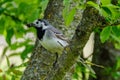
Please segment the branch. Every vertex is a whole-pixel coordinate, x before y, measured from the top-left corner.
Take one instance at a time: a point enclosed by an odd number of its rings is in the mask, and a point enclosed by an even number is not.
[[[14,21],[23,22],[21,23],[25,24],[28,23],[24,21],[24,22],[17,17],[13,15],[9,14],[5,12],[2,13],[6,16],[7,16],[11,17]]]
[[[56,55],[54,54],[52,54],[47,51],[40,45],[39,40],[37,40],[35,46],[35,48],[31,56],[29,63],[24,72],[21,78],[21,80],[44,80],[46,76],[51,69],[52,66],[53,68],[53,64],[56,58]],[[62,24],[60,23],[64,22],[62,20],[62,10],[61,6],[62,8],[62,2],[63,4],[62,0],[49,0],[49,2],[47,8],[45,12],[45,19],[49,20],[52,25],[57,25],[58,28],[60,24],[61,26]]]
[[[28,65],[24,72],[23,76],[22,76],[21,80],[35,80],[39,79],[43,80],[47,77],[46,76],[50,75],[47,73],[50,73],[51,68],[53,68],[53,64],[55,60],[56,56],[55,54],[52,54],[46,51],[39,43],[39,41],[36,41],[35,50],[33,52],[33,54],[32,54]],[[48,20],[51,24],[52,22],[52,25],[59,28],[62,27],[67,27],[64,25],[64,21],[62,17],[62,11],[64,7],[63,6],[63,0],[49,0],[49,2],[46,10],[45,11],[45,16],[44,18]],[[78,18],[73,22],[72,21],[72,25],[69,27],[76,27],[78,23],[81,18],[81,17],[78,16],[79,15],[81,14],[81,11],[77,11],[77,16],[76,16],[74,16]],[[68,35],[67,31],[66,29],[66,32]],[[72,7],[74,7],[73,5]]]
[[[91,32],[92,32],[95,27],[100,26],[102,25],[102,21],[104,21],[104,18],[99,15],[99,13],[96,9],[91,7],[87,7],[83,13],[83,16],[81,21],[77,28],[74,36],[69,47],[67,48],[71,48],[63,52],[62,56],[59,58],[58,62],[54,68],[53,68],[47,77],[46,80],[59,80],[63,79],[63,78],[66,73],[76,61],[77,57],[78,59],[79,54],[83,53],[82,52],[82,50],[88,39]]]

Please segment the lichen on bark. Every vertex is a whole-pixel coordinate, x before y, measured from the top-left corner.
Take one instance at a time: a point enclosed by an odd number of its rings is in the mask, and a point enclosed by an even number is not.
[[[90,34],[93,30],[96,27],[100,26],[104,20],[99,14],[99,13],[95,8],[91,7],[86,7],[86,8],[83,13],[82,19],[78,26],[72,39],[69,46],[64,50],[62,55],[59,57],[58,61],[54,67],[53,64],[55,60],[55,54],[52,54],[48,52],[40,45],[38,39],[36,42],[35,48],[31,57],[28,65],[24,72],[23,76],[22,76],[21,80],[45,80],[43,79],[50,80],[62,80],[68,71],[69,71],[73,64],[75,64],[77,59],[82,52],[82,50],[88,39]],[[48,20],[53,26],[62,27],[64,26],[64,21],[62,17],[63,2],[62,1],[64,0],[49,0],[49,2],[47,8],[45,12],[45,16],[44,18]],[[76,21],[75,22],[73,21],[75,25],[76,25]],[[77,19],[79,20],[81,19]]]

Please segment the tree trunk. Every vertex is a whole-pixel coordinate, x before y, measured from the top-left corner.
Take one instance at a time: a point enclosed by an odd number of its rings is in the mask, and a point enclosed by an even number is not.
[[[38,39],[37,39],[35,44],[35,48],[32,54],[28,64],[21,78],[21,80],[44,80],[50,71],[53,66],[53,64],[56,58],[56,55],[54,54],[52,54],[45,50],[40,44]],[[62,17],[62,11],[64,7],[63,4],[63,0],[49,0],[49,2],[44,14],[45,14],[44,18],[48,20],[52,25],[58,28],[63,28],[67,26],[64,25],[64,21]],[[69,27],[73,27],[75,28],[78,24],[81,18],[81,16],[80,16],[82,11],[78,10],[75,16],[75,19],[73,23],[72,21],[72,25]],[[70,5],[70,8],[74,7],[75,4],[73,2],[71,7]],[[65,33],[68,34],[67,32],[69,31],[67,29]],[[73,29],[69,28],[73,31],[75,30],[72,28]],[[71,32],[69,35],[73,35]]]
[[[100,36],[101,35],[97,34],[95,40],[95,50],[93,56],[93,61],[92,59],[93,63],[104,66],[104,68],[100,68],[100,67],[93,66],[93,70],[94,69],[96,73],[96,77],[98,78],[95,79],[90,77],[89,80],[120,80],[120,76],[119,79],[115,79],[115,78],[112,73],[115,72],[117,72],[116,68],[115,70],[115,66],[117,63],[117,57],[120,57],[120,50],[115,49],[113,43],[109,42],[107,42],[103,44],[100,42]],[[118,0],[111,0],[111,3],[115,5],[119,4],[118,3]],[[113,24],[111,25],[115,26],[119,24],[120,24],[119,18],[116,23],[115,21],[115,23]],[[109,71],[111,72],[106,72]],[[108,26],[107,24],[106,26]]]
[[[76,30],[75,34],[73,38],[70,43],[71,43],[69,47],[70,47],[70,49],[63,52],[62,56],[59,59],[57,64],[55,65],[58,67],[53,67],[53,68],[50,72],[47,77],[47,80],[60,80],[64,78],[62,77],[64,77],[66,73],[76,61],[78,57],[82,52],[82,50],[88,39],[91,32],[92,32],[94,28],[103,24],[102,22],[105,20],[99,15],[99,13],[96,9],[91,7],[88,7],[84,10],[82,19]]]
[[[64,79],[64,77],[68,71],[69,71],[73,64],[75,64],[79,56],[82,52],[83,48],[87,41],[89,37],[89,36],[95,27],[106,25],[106,22],[103,17],[100,16],[98,11],[94,8],[89,6],[88,8],[87,6],[83,13],[81,21],[77,27],[77,30],[76,28],[75,33],[71,41],[70,40],[70,45],[64,50],[62,55],[59,58],[54,67],[53,64],[55,60],[55,54],[52,54],[48,52],[40,45],[38,41],[36,41],[35,49],[31,57],[28,65],[24,72],[23,76],[22,76],[21,80],[45,80],[60,80]],[[62,16],[63,4],[62,0],[49,0],[49,2],[47,8],[45,12],[45,19],[49,20],[52,25],[59,27],[64,26],[64,22]],[[100,0],[94,0],[98,2]],[[74,25],[76,22],[75,20],[75,22]]]

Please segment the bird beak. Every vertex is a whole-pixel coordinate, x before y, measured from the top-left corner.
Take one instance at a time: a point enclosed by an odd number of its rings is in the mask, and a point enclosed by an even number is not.
[[[28,27],[31,27],[35,25],[32,23],[30,23],[25,25]]]

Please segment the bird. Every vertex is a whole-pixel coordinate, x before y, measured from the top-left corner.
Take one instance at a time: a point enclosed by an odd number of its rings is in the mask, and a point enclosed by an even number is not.
[[[60,53],[61,55],[65,47],[69,46],[69,42],[71,42],[64,36],[66,35],[62,35],[64,34],[59,30],[50,24],[47,20],[43,19],[38,19],[36,20],[31,23],[26,24],[26,26],[30,27],[34,27],[37,31],[37,36],[41,45],[47,50],[52,53],[55,53],[56,55],[56,59],[54,63],[53,62],[53,66],[56,66],[57,60],[59,56]],[[85,64],[85,62],[80,56],[80,62],[85,66],[89,68],[91,72],[95,72],[92,70],[92,68]],[[70,50],[72,50],[71,47]]]
[[[69,45],[69,40],[63,35],[61,31],[51,25],[47,20],[43,19],[36,19],[38,20],[34,20],[32,23],[28,23],[27,26],[30,27],[34,27],[36,29],[37,35],[38,38],[41,45],[47,50],[52,53],[61,54],[62,54],[63,51],[65,47]]]

